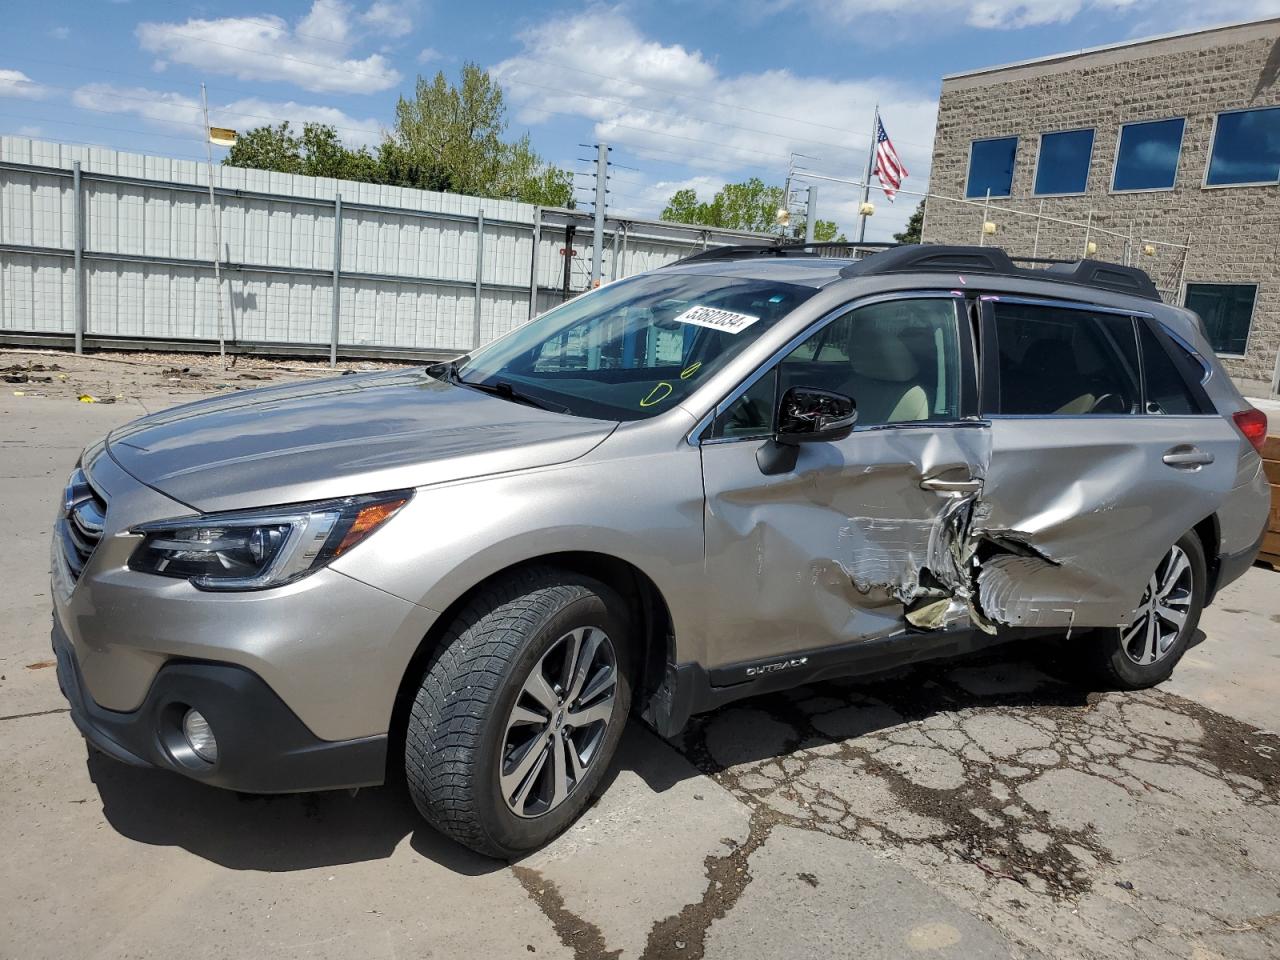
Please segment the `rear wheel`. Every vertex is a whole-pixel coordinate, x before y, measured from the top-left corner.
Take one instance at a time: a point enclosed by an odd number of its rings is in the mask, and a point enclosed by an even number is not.
[[[1188,646],[1197,628],[1205,597],[1207,577],[1203,547],[1194,532],[1181,537],[1161,560],[1148,582],[1134,620],[1128,626],[1097,631],[1095,651],[1097,665],[1106,680],[1120,689],[1139,689],[1155,685],[1168,678]]]
[[[622,600],[609,587],[588,578],[546,568],[533,568],[482,590],[454,622],[428,668],[409,714],[405,740],[405,777],[417,808],[437,829],[476,851],[495,857],[511,857],[542,845],[567,827],[583,810],[601,784],[622,733],[630,708],[630,637]]]

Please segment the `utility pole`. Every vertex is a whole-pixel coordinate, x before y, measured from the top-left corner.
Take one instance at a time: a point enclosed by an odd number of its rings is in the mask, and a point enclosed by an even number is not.
[[[597,151],[595,181],[593,250],[591,273],[591,288],[599,286],[602,276],[603,238],[606,214],[608,171],[609,162],[608,157],[610,149],[606,143],[600,143],[595,146]]]
[[[810,244],[814,243],[816,215],[817,209],[816,205],[817,189],[817,185],[809,185],[807,189],[805,235],[805,243]]]
[[[867,215],[861,211],[869,201],[870,178],[871,178],[878,134],[879,123],[878,116],[878,104],[876,104],[871,132],[871,136],[864,173],[862,194],[859,217],[858,243],[865,241]]]
[[[223,315],[220,263],[222,246],[221,240],[219,211],[216,202],[213,178],[212,143],[206,88],[203,81],[201,87],[201,94],[204,124],[204,136],[208,165],[208,184],[210,207],[215,239],[213,263],[216,293],[216,311],[220,358],[224,371],[227,367]]]

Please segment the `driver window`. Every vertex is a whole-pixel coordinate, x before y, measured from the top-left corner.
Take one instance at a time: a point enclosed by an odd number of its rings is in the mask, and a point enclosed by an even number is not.
[[[770,435],[778,396],[791,386],[808,386],[834,391],[852,397],[857,407],[859,428],[909,422],[959,420],[960,394],[958,323],[955,300],[941,297],[889,300],[854,309],[826,324],[784,358],[773,373],[762,377],[716,419],[713,437],[757,437]]]

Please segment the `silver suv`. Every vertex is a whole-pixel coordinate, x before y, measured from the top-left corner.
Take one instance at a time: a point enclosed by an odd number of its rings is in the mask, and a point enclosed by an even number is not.
[[[600,784],[630,714],[670,736],[696,711],[825,677],[871,672],[1022,636],[1062,635],[1116,687],[1141,688],[1165,680],[1191,640],[1203,605],[1253,561],[1269,506],[1258,450],[1267,425],[1221,371],[1194,313],[1164,304],[1141,271],[1090,261],[1030,269],[993,249],[902,246],[855,261],[790,247],[716,250],[582,295],[464,358],[430,367],[264,389],[186,405],[130,423],[86,450],[68,486],[53,538],[54,651],[73,719],[91,744],[118,759],[245,792],[302,791],[376,784],[402,771],[417,807],[434,826],[478,852],[509,857],[544,843],[577,817]]]

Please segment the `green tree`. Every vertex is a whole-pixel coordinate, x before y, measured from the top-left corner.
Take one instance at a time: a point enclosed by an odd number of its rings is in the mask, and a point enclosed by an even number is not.
[[[899,243],[908,244],[918,244],[922,242],[922,232],[924,216],[924,200],[920,201],[903,231],[894,234],[894,240]]]
[[[701,209],[704,205],[700,204],[695,190],[691,188],[684,188],[674,193],[660,215],[660,219],[671,222],[694,224],[704,222],[699,218],[703,215]]]
[[[287,121],[275,126],[266,125],[254,128],[239,136],[222,161],[224,165],[299,174],[301,170],[301,142],[299,137],[293,134],[290,125]]]
[[[344,146],[334,127],[325,124],[305,123],[301,135],[294,132],[289,122],[285,121],[275,126],[266,125],[252,129],[239,137],[222,162],[226,165],[314,176],[371,182],[379,181],[378,160],[365,148],[351,150]]]
[[[695,189],[685,188],[674,193],[659,216],[664,221],[711,226],[729,229],[768,232],[775,228],[777,211],[783,204],[783,187],[766,185],[760,178],[752,178],[744,182],[726,185],[707,202],[699,201]],[[815,223],[815,242],[841,242],[845,239],[833,221],[819,219]],[[805,224],[802,217],[788,228],[788,236],[803,237]]]
[[[845,235],[838,230],[838,226],[834,221],[819,219],[814,222],[814,242],[835,242],[840,243],[847,242]],[[805,229],[803,220],[799,226],[799,232],[802,237]]]
[[[397,101],[395,126],[380,149],[380,159],[390,182],[479,196],[511,198],[547,205],[567,206],[573,196],[570,173],[548,165],[531,149],[527,135],[511,143],[504,140],[506,109],[501,88],[478,64],[464,64],[458,85],[451,84],[441,70],[430,82],[419,75],[413,99],[402,97]]]
[[[776,214],[783,202],[783,188],[776,186],[767,186],[758,178],[752,178],[744,182],[724,185],[708,202],[699,201],[695,190],[687,188],[675,192],[660,216],[663,220],[732,229],[765,232],[773,229],[776,223]]]
[[[441,71],[430,82],[419,76],[412,100],[401,96],[396,105],[394,126],[374,153],[364,147],[353,150],[344,145],[334,126],[306,123],[299,135],[288,122],[254,128],[241,136],[222,162],[228,165],[467,194],[475,196],[514,199],[546,206],[573,206],[572,174],[545,162],[532,148],[527,134],[514,141],[504,140],[506,108],[500,86],[476,64],[464,64],[458,85],[451,84]]]

